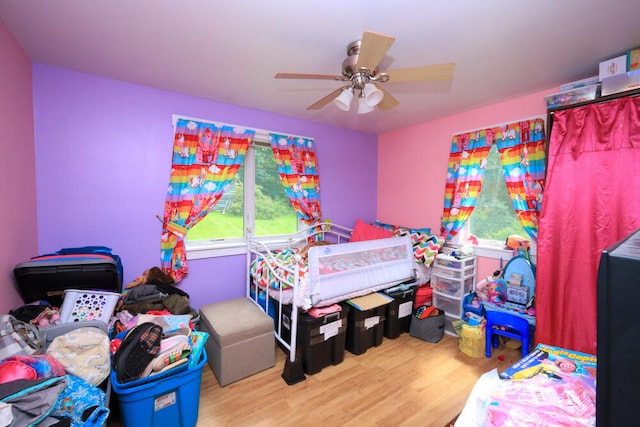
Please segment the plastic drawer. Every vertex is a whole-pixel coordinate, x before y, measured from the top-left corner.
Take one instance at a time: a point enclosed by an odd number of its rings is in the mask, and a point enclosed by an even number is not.
[[[474,276],[476,271],[475,270],[475,266],[471,265],[462,269],[455,269],[446,267],[439,265],[434,265],[434,273],[442,277],[447,277],[451,278],[458,279],[469,276]]]
[[[460,320],[459,318],[452,316],[446,315],[445,313],[444,329],[444,333],[451,336],[458,337],[458,335],[454,328],[453,323],[455,321]]]
[[[442,254],[438,254],[435,259],[435,266],[442,266],[451,268],[456,269],[465,269],[471,266],[475,266],[476,257],[471,257],[459,259],[458,258]]]
[[[433,305],[438,308],[444,310],[445,314],[446,314],[460,318],[462,311],[461,299],[449,297],[441,294],[434,290],[433,295]]]
[[[443,277],[438,274],[434,273],[431,279],[431,286],[435,292],[445,295],[455,297],[461,299],[466,294],[474,290],[474,278],[473,276],[462,279],[456,279],[447,277]]]

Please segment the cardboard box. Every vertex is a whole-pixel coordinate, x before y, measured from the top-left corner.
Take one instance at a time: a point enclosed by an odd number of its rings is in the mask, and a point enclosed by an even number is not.
[[[630,50],[627,54],[627,72],[638,70],[640,69],[640,48],[635,48],[637,49]]]
[[[602,82],[602,96],[604,96],[626,91],[640,88],[640,70],[635,70],[630,72],[629,72],[606,78]]]
[[[599,78],[601,82],[606,78],[617,75],[623,73],[627,71],[627,54],[605,61],[599,63]]]

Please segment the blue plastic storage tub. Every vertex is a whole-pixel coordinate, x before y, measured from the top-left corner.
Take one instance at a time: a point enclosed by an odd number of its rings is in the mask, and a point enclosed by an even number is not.
[[[179,370],[175,374],[161,377],[156,380],[146,382],[140,385],[112,384],[113,390],[116,394],[122,419],[124,426],[174,427],[192,427],[196,425],[198,414],[202,370],[207,360],[207,353],[203,351],[199,363],[193,367],[185,370]]]
[[[276,318],[277,302],[273,298],[269,298],[268,307],[267,306],[266,298],[264,290],[259,290],[257,302],[262,308],[275,322]],[[256,301],[255,296],[255,292],[253,284],[250,290],[250,296],[252,300]]]
[[[479,303],[479,307],[472,305],[472,302],[477,296],[475,292],[472,292],[464,296],[462,303],[463,307],[463,320],[468,312],[473,313],[479,316],[484,316],[485,312],[484,305],[480,299],[478,298]]]

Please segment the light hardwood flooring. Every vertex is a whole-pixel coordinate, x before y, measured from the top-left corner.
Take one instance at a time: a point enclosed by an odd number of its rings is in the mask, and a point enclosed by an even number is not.
[[[459,351],[457,338],[445,335],[439,343],[426,342],[404,333],[395,339],[384,339],[380,346],[369,348],[364,354],[354,355],[345,350],[343,363],[326,367],[319,373],[307,376],[305,381],[289,386],[281,377],[285,361],[285,353],[276,345],[276,363],[274,367],[221,388],[208,365],[203,368],[199,407],[198,426],[319,426],[323,425],[348,426],[448,426],[450,421],[461,411],[473,386],[480,375],[494,368],[501,372],[522,357],[520,350],[507,348],[503,345],[493,351],[491,358],[472,358]],[[116,408],[108,423],[109,427],[121,426]]]

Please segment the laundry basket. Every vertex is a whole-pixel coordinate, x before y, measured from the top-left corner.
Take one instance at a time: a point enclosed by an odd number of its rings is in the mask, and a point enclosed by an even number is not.
[[[63,298],[63,302],[60,311],[60,319],[62,323],[77,322],[95,320],[100,320],[108,324],[114,311],[116,305],[121,294],[103,291],[85,290],[69,289],[64,291]]]

